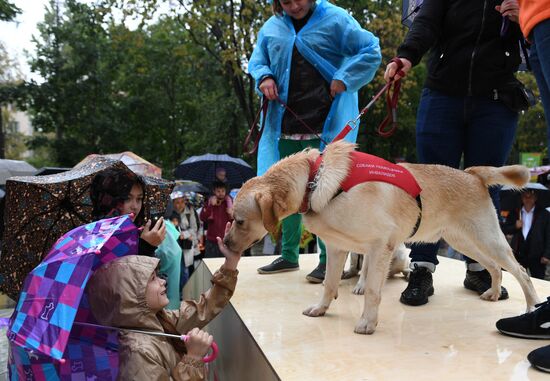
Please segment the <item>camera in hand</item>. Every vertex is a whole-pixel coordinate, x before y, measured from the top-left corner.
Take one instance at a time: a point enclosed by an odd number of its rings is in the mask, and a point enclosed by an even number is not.
[[[151,222],[150,229],[152,229],[158,221],[159,219],[163,219],[163,213],[151,213],[149,219]]]

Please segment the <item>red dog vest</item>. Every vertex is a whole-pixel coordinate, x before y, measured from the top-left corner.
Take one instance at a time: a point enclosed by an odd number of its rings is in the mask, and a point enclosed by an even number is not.
[[[392,163],[375,156],[360,152],[355,151],[351,152],[352,162],[347,178],[341,184],[342,190],[346,192],[354,186],[369,181],[379,181],[389,183],[402,189],[415,198],[420,194],[421,189],[415,179],[409,171],[403,167]]]

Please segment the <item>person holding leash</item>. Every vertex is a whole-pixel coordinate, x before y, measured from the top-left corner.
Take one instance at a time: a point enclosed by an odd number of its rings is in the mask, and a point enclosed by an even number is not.
[[[413,66],[417,65],[426,52],[431,49],[427,75],[417,112],[416,137],[418,160],[424,164],[440,164],[458,168],[463,155],[464,168],[477,165],[500,166],[505,164],[514,140],[518,119],[518,112],[515,108],[513,95],[518,85],[514,75],[521,61],[519,49],[520,30],[517,23],[518,11],[518,0],[508,0],[504,2],[497,0],[425,0],[402,44],[396,52],[403,65],[400,76],[394,61],[387,65],[385,75],[387,81],[407,74]],[[434,292],[432,275],[438,262],[437,255],[439,244],[413,245],[411,252],[411,272],[408,286],[401,295],[400,302],[409,305],[423,305]],[[491,276],[481,265],[466,257],[467,271],[463,286],[481,294],[491,287]],[[498,187],[490,190],[495,208],[499,209]],[[500,299],[508,298],[507,292],[502,286]]]
[[[255,81],[258,92],[270,101],[265,118],[265,129],[260,141],[258,151],[258,175],[262,175],[272,165],[280,159],[309,147],[323,148],[322,143],[331,141],[349,121],[358,115],[358,90],[371,81],[381,61],[381,55],[378,38],[360,26],[356,20],[343,9],[323,0],[273,0],[272,7],[274,15],[266,21],[259,33],[257,43],[249,62],[248,69]],[[301,214],[294,214],[282,220],[282,255],[271,263],[258,269],[259,273],[266,274],[298,270],[299,246],[301,231]],[[326,267],[326,250],[323,242],[319,241],[321,252],[319,265],[306,277],[310,282],[319,283],[324,279]],[[355,142],[358,128],[346,136],[347,141]]]

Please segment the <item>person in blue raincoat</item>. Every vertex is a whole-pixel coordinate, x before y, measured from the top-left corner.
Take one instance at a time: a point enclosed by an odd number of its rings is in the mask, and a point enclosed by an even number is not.
[[[360,26],[358,22],[343,9],[323,0],[273,0],[272,6],[274,14],[263,26],[259,33],[256,46],[249,61],[248,69],[255,81],[258,92],[270,100],[265,120],[265,129],[260,141],[258,151],[258,175],[262,175],[269,167],[280,159],[308,147],[324,148],[321,144],[321,138],[328,143],[342,130],[348,121],[354,119],[359,113],[357,91],[372,79],[381,61],[381,55],[378,38]],[[284,219],[282,225],[282,255],[272,263],[257,270],[263,274],[297,270],[301,227],[301,215],[295,214]],[[319,241],[321,249],[320,263],[314,271],[307,276],[308,281],[319,283],[323,281],[326,267],[326,251],[323,243]],[[347,134],[346,141],[355,142],[358,128]],[[278,98],[288,105],[288,110],[279,102]]]

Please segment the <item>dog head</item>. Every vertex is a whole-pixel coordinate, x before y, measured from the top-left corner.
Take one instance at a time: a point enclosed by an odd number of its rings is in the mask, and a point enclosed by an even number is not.
[[[268,232],[275,232],[279,219],[288,215],[286,204],[282,195],[276,188],[272,189],[264,184],[262,176],[252,179],[245,183],[239,192],[235,200],[233,209],[234,219],[231,229],[224,237],[224,244],[230,249],[234,251],[241,252],[245,250],[261,239]]]

